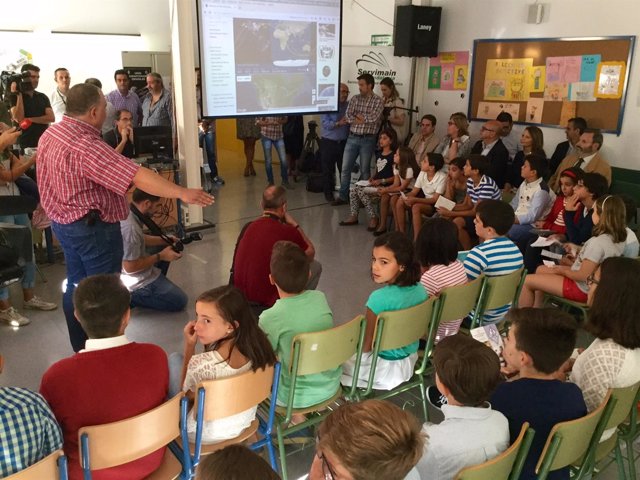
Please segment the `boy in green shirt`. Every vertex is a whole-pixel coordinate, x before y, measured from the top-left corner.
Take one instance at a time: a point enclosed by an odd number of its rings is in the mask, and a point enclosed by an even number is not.
[[[290,391],[291,381],[290,373],[292,345],[293,338],[298,334],[325,330],[334,327],[332,313],[324,294],[316,290],[304,290],[310,275],[308,258],[299,246],[290,241],[279,241],[273,247],[270,265],[270,281],[278,290],[279,298],[273,306],[261,313],[258,324],[266,334],[282,365],[277,400],[277,405],[286,405]],[[342,367],[333,370],[302,376],[297,379],[293,408],[304,408],[320,403],[333,397],[340,387],[340,378],[342,374]]]

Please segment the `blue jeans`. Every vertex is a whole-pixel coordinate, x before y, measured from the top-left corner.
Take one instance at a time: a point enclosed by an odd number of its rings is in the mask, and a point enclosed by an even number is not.
[[[211,179],[214,180],[218,175],[217,163],[216,148],[216,134],[211,131],[205,132],[200,132],[200,146],[204,149],[207,162],[209,166],[210,170]]]
[[[22,281],[22,285],[23,289],[27,289],[34,288],[35,284],[35,258],[32,252],[32,261],[24,264],[24,275]],[[7,223],[26,226],[31,229],[31,225],[27,214],[19,214],[17,215],[0,216],[0,223]],[[5,301],[9,299],[9,292],[8,288],[2,288],[0,291],[0,300]]]
[[[342,163],[341,178],[341,182],[339,194],[340,199],[347,201],[349,197],[349,191],[351,180],[351,173],[356,160],[359,156],[360,164],[361,179],[369,179],[370,175],[371,159],[374,153],[376,142],[376,135],[366,136],[358,136],[350,134],[347,140],[344,151]]]
[[[275,146],[280,162],[280,166],[282,181],[284,183],[288,183],[288,166],[286,158],[284,139],[273,140],[262,136],[261,140],[264,152],[266,173],[268,182],[272,184],[274,183],[272,167],[272,145]]]
[[[532,223],[523,225],[519,224],[514,224],[507,233],[507,237],[511,239],[518,247],[523,254],[526,250],[527,244],[531,236],[530,232],[533,227]]]
[[[87,337],[80,324],[74,316],[73,295],[75,288],[81,280],[87,277],[98,274],[120,273],[122,268],[123,244],[119,223],[107,223],[97,220],[94,225],[89,226],[84,218],[70,224],[59,224],[52,221],[52,229],[58,239],[63,250],[66,264],[67,283],[63,296],[63,306],[71,343],[74,351],[83,349]]]
[[[149,284],[131,292],[131,307],[142,307],[161,311],[174,312],[182,311],[186,307],[188,300],[187,295],[177,286],[161,274],[156,280]]]

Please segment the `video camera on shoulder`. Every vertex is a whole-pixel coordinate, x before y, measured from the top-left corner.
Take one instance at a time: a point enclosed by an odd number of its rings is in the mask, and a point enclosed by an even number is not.
[[[0,74],[0,100],[4,101],[7,95],[11,94],[11,87],[12,83],[16,83],[19,92],[32,90],[31,86],[30,73],[31,72],[27,71],[21,73],[9,71],[2,71]]]

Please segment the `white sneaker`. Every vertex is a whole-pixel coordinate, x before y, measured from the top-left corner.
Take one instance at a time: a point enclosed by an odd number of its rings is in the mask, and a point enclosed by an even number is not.
[[[47,302],[36,296],[34,296],[28,301],[24,302],[24,308],[28,309],[48,311],[57,309],[57,304],[51,302]]]
[[[12,307],[5,310],[0,310],[0,321],[14,327],[22,326],[30,324],[30,320],[20,314]]]

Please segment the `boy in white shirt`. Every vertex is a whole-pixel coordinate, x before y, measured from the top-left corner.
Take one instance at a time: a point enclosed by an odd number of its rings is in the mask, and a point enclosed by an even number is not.
[[[434,351],[435,381],[439,391],[447,397],[447,403],[441,407],[445,418],[439,425],[427,423],[423,426],[423,431],[427,436],[423,456],[416,466],[421,478],[432,480],[453,480],[461,469],[490,460],[508,448],[509,444],[509,424],[505,416],[499,412],[492,410],[488,400],[501,379],[499,358],[492,349],[468,336],[459,334],[444,338],[439,342]]]

